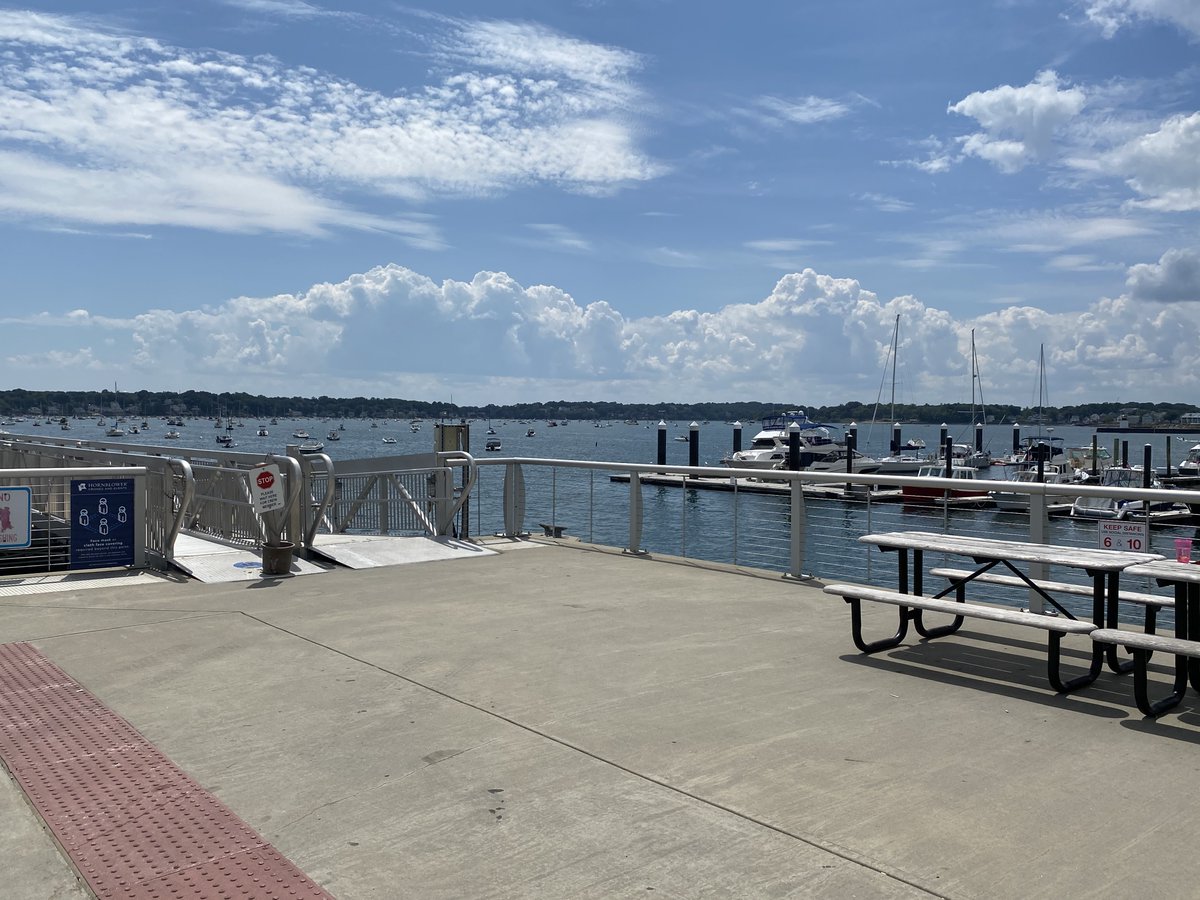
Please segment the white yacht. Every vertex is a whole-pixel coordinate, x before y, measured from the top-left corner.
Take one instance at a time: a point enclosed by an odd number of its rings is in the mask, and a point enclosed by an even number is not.
[[[1135,499],[1080,496],[1073,504],[1071,512],[1072,517],[1099,519],[1125,520],[1133,516],[1146,516],[1147,511],[1151,517],[1188,513],[1188,508],[1185,504],[1166,501],[1151,501],[1148,512],[1144,501]],[[1128,488],[1139,489],[1143,487],[1143,470],[1139,467],[1111,466],[1102,472],[1100,484],[1105,487]],[[1152,474],[1150,485],[1151,489],[1161,490],[1163,486]]]
[[[828,427],[810,420],[803,410],[794,410],[766,417],[762,420],[760,430],[753,438],[749,447],[733,453],[721,460],[724,465],[739,468],[776,469],[786,466],[789,444],[789,428],[794,424],[799,427],[801,450],[825,447],[831,449],[835,444]]]
[[[1029,494],[1019,492],[998,490],[988,492],[998,510],[1013,512],[1025,512],[1029,510]],[[1044,464],[1042,484],[1078,484],[1079,480],[1070,468],[1057,464]],[[1038,473],[1036,468],[1028,468],[1018,472],[1012,482],[1024,484],[1038,483]],[[1071,507],[1075,498],[1064,495],[1056,495],[1047,499],[1050,506]]]

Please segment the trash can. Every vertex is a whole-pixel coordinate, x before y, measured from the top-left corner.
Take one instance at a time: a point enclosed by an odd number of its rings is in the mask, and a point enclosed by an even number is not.
[[[287,541],[279,541],[273,544],[263,544],[262,549],[262,575],[277,576],[290,574],[293,555],[294,543]]]

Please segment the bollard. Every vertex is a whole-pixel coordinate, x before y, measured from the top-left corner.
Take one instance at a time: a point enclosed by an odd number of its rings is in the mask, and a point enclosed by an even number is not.
[[[800,466],[800,430],[799,426],[796,422],[792,422],[788,428],[788,457],[787,466],[790,471],[798,471]]]
[[[1020,428],[1019,423],[1013,422],[1012,447],[1012,452],[1015,457],[1020,451]]]
[[[733,435],[732,452],[736,453],[742,450],[742,423],[739,421],[735,421],[733,427]]]
[[[893,423],[892,434],[890,448],[891,455],[899,455],[901,450],[901,427],[899,423]]]
[[[1142,484],[1143,488],[1148,489],[1152,486],[1153,477],[1152,458],[1152,447],[1148,442],[1143,449],[1143,471]]]
[[[661,466],[666,466],[666,439],[667,435],[666,431],[667,427],[665,421],[660,420],[658,424],[657,445],[657,458],[656,463]]]

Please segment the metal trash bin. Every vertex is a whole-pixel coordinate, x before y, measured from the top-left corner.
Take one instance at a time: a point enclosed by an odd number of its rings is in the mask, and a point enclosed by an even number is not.
[[[262,549],[262,574],[266,576],[278,576],[290,574],[293,557],[294,544],[289,541],[280,541],[273,544],[263,544]]]

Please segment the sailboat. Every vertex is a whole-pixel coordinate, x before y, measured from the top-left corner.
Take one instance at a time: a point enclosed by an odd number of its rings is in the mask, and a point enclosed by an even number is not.
[[[929,462],[918,454],[925,445],[922,441],[919,447],[912,445],[898,448],[893,446],[891,454],[878,459],[880,464],[879,473],[900,475],[917,474],[923,464]],[[890,420],[896,423],[895,400],[896,372],[900,317],[897,313],[895,321],[889,354],[891,370]]]
[[[971,329],[970,347],[972,391],[970,428],[972,435],[978,434],[978,427],[986,422],[987,418],[978,366],[974,335],[974,329]],[[963,466],[977,469],[988,468],[991,464],[991,455],[981,447],[973,447],[967,443],[953,443],[951,449],[952,462],[954,466]],[[944,461],[946,452],[945,446],[938,450],[938,458]]]
[[[1036,431],[1034,435],[1024,437],[1015,448],[1011,456],[1006,457],[1002,460],[1003,464],[1015,465],[1025,468],[1036,466],[1039,452],[1046,452],[1044,462],[1062,463],[1064,454],[1064,442],[1062,438],[1052,436],[1053,427],[1044,427],[1045,407],[1048,401],[1047,379],[1044,352],[1044,343],[1039,347],[1038,388]],[[1039,451],[1039,446],[1044,444],[1049,450]]]

